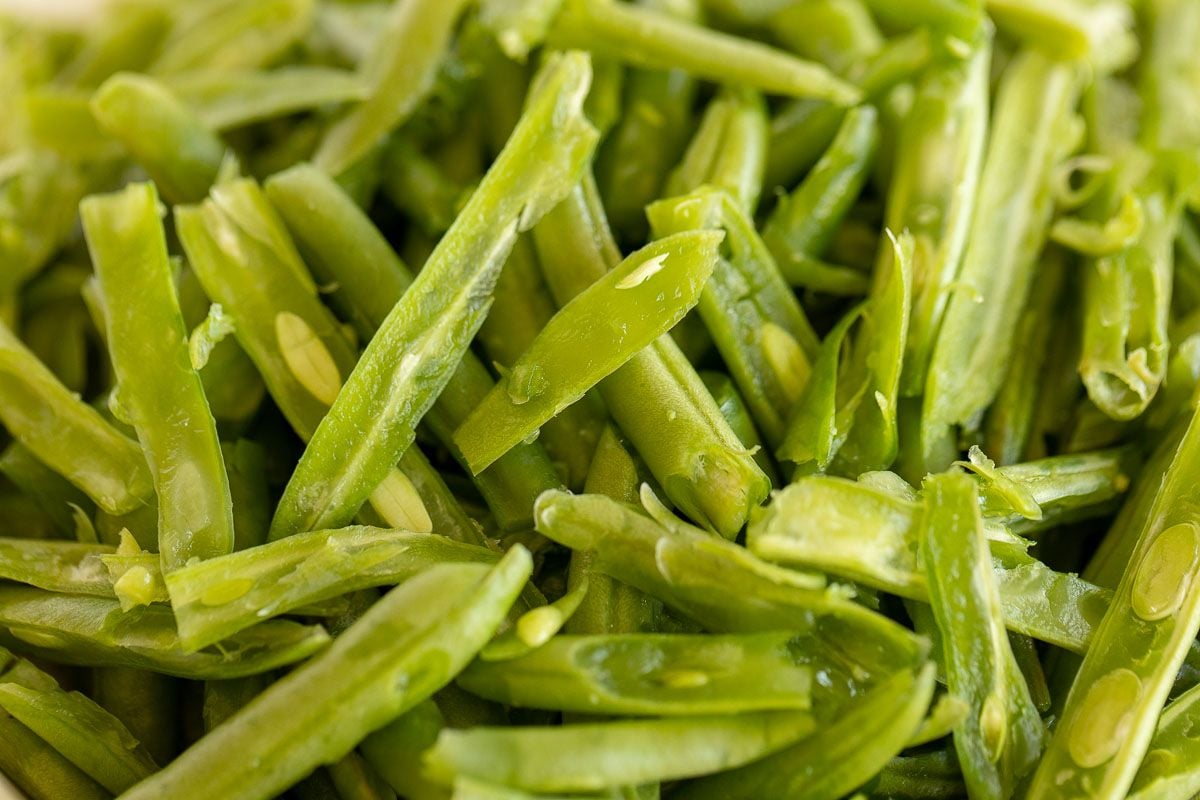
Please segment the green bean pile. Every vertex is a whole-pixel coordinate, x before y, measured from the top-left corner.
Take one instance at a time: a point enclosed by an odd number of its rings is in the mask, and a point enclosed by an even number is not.
[[[591,798],[638,800],[1079,800],[1196,800],[1200,781],[1200,0],[112,0],[92,17],[0,16],[0,523],[0,774],[28,800],[497,800]]]

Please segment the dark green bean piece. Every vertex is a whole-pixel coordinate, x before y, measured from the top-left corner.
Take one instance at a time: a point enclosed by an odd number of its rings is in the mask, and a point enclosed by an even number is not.
[[[1130,788],[1128,797],[1138,800],[1190,800],[1200,789],[1200,769],[1196,758],[1200,753],[1200,741],[1195,734],[1200,711],[1196,704],[1200,699],[1200,687],[1194,687],[1167,705],[1162,714],[1146,754]]]
[[[152,184],[132,184],[120,193],[90,197],[80,205],[84,230],[105,301],[109,349],[119,383],[119,402],[137,431],[153,475],[158,499],[158,547],[167,573],[191,561],[225,554],[233,551],[234,533],[228,481],[213,418],[198,375],[187,354],[187,336],[170,272],[164,231],[159,217],[157,195]]]
[[[759,94],[748,91],[725,90],[709,104],[679,164],[667,179],[663,192],[668,196],[687,194],[705,185],[726,190],[744,214],[753,215],[761,193],[767,141],[767,120],[765,103]]]
[[[382,480],[389,466],[412,444],[417,423],[446,384],[486,313],[497,273],[519,232],[532,226],[574,183],[596,144],[596,132],[582,116],[581,103],[591,77],[587,57],[570,52],[547,63],[520,124],[504,150],[415,281],[383,323],[308,446],[284,492],[272,523],[272,537],[345,523]],[[349,436],[358,443],[353,449],[344,448]]]
[[[441,565],[385,595],[325,653],[281,679],[214,732],[200,740],[170,765],[126,794],[126,800],[185,796],[228,799],[269,797],[288,786],[320,764],[338,760],[369,733],[385,725],[447,683],[493,634],[531,572],[530,554],[518,546],[492,569],[476,565]]]
[[[117,601],[101,598],[55,594],[28,587],[0,586],[0,627],[4,628],[5,645],[32,653],[53,662],[91,666],[121,666],[147,669],[181,677],[221,679],[259,673],[304,659],[326,645],[330,637],[319,627],[308,627],[280,619],[263,623],[216,646],[194,653],[185,652],[177,635],[175,619],[169,608],[160,605],[144,606],[123,613]]]
[[[435,744],[439,733],[447,724],[434,701],[426,699],[388,724],[368,736],[358,745],[363,757],[396,792],[408,800],[445,800],[446,791],[423,776],[421,755]]]
[[[718,405],[724,417],[743,445],[754,453],[756,462],[771,481],[773,486],[781,486],[776,467],[769,452],[763,448],[762,441],[744,400],[731,379],[723,373],[707,371],[700,373],[700,377]],[[626,499],[620,497],[614,499]]]
[[[120,667],[105,667],[92,670],[93,680],[92,695],[97,702],[121,721],[159,764],[168,763],[176,755],[179,729],[177,679],[157,673]]]
[[[6,713],[0,713],[0,770],[33,800],[60,800],[65,797],[81,800],[109,800],[112,795],[75,766],[35,733]]]
[[[0,472],[52,518],[62,534],[73,535],[76,528],[75,512],[72,506],[77,507],[89,518],[95,513],[95,506],[85,493],[36,458],[28,448],[18,442],[13,442],[0,453]]]
[[[897,756],[888,763],[870,785],[871,795],[902,800],[955,800],[966,796],[966,791],[954,751],[947,749],[942,749],[906,756]]]

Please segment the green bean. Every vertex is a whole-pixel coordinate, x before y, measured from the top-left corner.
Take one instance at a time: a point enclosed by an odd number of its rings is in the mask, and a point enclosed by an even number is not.
[[[660,201],[647,209],[653,231],[658,237],[689,229],[714,228],[726,231],[725,250],[700,298],[699,310],[768,444],[775,445],[781,441],[788,417],[802,393],[817,349],[816,337],[797,300],[780,275],[752,223],[729,194],[719,190],[702,189],[680,198]]]
[[[928,714],[907,742],[909,748],[935,741],[951,734],[952,730],[964,719],[969,710],[965,701],[950,693],[946,693],[938,696]]]
[[[170,273],[164,232],[158,216],[158,198],[152,184],[132,184],[120,193],[89,198],[80,206],[84,229],[105,300],[109,348],[119,381],[121,405],[130,416],[145,451],[159,500],[158,544],[166,573],[196,558],[203,559],[232,552],[234,539],[232,511],[227,477],[213,419],[198,375],[191,364],[186,347],[187,336]]]
[[[1163,481],[1145,516],[1140,517],[1140,530],[1113,600],[1094,637],[1048,747],[1028,792],[1031,798],[1055,796],[1084,787],[1094,797],[1121,797],[1127,792],[1153,736],[1155,724],[1177,672],[1200,626],[1200,594],[1195,573],[1200,554],[1192,508],[1200,423],[1194,416],[1164,474]]]
[[[123,154],[120,144],[102,130],[92,114],[89,104],[91,92],[56,88],[41,88],[26,93],[22,110],[27,118],[31,138],[38,146],[49,150],[70,161],[91,162],[117,159]]]
[[[91,102],[92,112],[102,128],[118,140],[151,177],[167,199],[172,202],[194,202],[204,197],[216,179],[226,152],[224,144],[197,118],[193,112],[161,84],[151,78],[130,73],[119,73],[108,80],[97,90]]]
[[[138,741],[146,748],[157,763],[164,764],[173,759],[177,752],[178,724],[177,679],[162,674],[127,668],[98,668],[92,670],[93,678],[92,695],[97,702],[121,721]]]
[[[356,751],[352,751],[342,758],[327,766],[327,771],[341,800],[395,800],[396,796],[371,766]]]
[[[1193,4],[1176,0],[1154,0],[1143,5],[1139,10],[1144,17],[1144,27],[1150,36],[1141,73],[1140,91],[1145,107],[1142,124],[1142,139],[1151,147],[1166,151],[1193,152],[1197,139],[1197,122],[1200,118],[1200,106],[1196,99],[1196,66],[1198,54],[1193,44],[1200,29],[1200,10]]]
[[[489,550],[431,534],[358,527],[303,533],[213,560],[198,562],[166,576],[177,616],[181,644],[189,651],[202,649],[267,618],[360,589],[400,583],[438,563],[493,563],[497,557]]]
[[[700,524],[732,539],[744,524],[750,509],[760,504],[769,490],[768,480],[736,437],[690,363],[670,338],[661,337],[598,385],[611,415],[675,505]],[[562,306],[617,264],[620,257],[607,226],[593,182],[587,177],[534,231],[534,237],[550,289]]]
[[[153,484],[140,447],[107,423],[100,414],[69,391],[4,325],[0,323],[0,403],[0,418],[9,432],[43,463],[75,485],[105,510],[114,514],[127,513],[153,500]]]
[[[1077,93],[1076,67],[1069,63],[1054,62],[1032,51],[1021,53],[1005,73],[997,101],[994,127],[981,175],[976,209],[954,294],[949,300],[931,357],[926,386],[922,421],[924,445],[931,453],[952,425],[968,425],[992,402],[1002,383],[1014,343],[1013,334],[1034,277],[1033,269],[1044,238],[1051,208],[1048,176],[1063,154],[1065,134]],[[926,462],[930,469],[943,466]]]
[[[815,165],[833,141],[847,113],[846,108],[815,100],[798,100],[785,105],[771,120],[765,181],[766,188],[792,187],[802,175]],[[854,65],[849,71],[869,100],[880,101],[893,88],[911,79],[929,64],[933,55],[929,34],[922,29],[890,40],[878,52]]]
[[[505,705],[596,714],[683,716],[809,707],[812,675],[806,668],[795,664],[790,648],[791,632],[766,633],[720,636],[626,634],[582,636],[560,635],[519,658],[502,661],[476,661],[458,677],[460,687]]]
[[[270,178],[265,189],[319,280],[339,285],[331,299],[346,318],[353,322],[363,340],[371,338],[411,283],[413,277],[371,222],[330,178],[310,166],[301,165]],[[541,447],[536,444],[520,445],[474,479],[502,529],[511,530],[530,525],[532,502],[541,491],[556,486],[552,467]],[[468,351],[427,417],[442,442],[452,444],[452,432],[493,386],[486,368]],[[444,532],[459,540],[480,543],[461,522]],[[324,223],[333,218],[337,224]]]
[[[164,78],[164,84],[177,97],[191,108],[201,123],[215,133],[321,106],[365,99],[366,91],[362,81],[351,72],[321,67],[292,66],[269,71],[249,70],[207,70],[175,74]]]
[[[289,786],[316,766],[339,759],[367,735],[416,705],[451,679],[495,631],[532,571],[528,551],[517,547],[492,569],[477,565],[439,565],[387,594],[320,656],[281,679],[210,735],[203,738],[165,769],[129,791],[126,800],[181,796],[232,799],[270,796]]]
[[[6,158],[0,180],[0,197],[4,202],[0,210],[0,228],[5,234],[0,243],[0,254],[6,269],[0,274],[0,298],[7,297],[46,266],[50,258],[67,239],[73,228],[78,202],[86,192],[88,185],[83,174],[59,157],[45,150],[27,151]]]
[[[813,271],[814,259],[823,255],[835,230],[856,200],[869,173],[879,139],[877,113],[872,106],[860,106],[847,113],[834,140],[803,183],[792,193],[780,199],[763,229],[763,239],[778,263],[780,270],[791,284],[817,290],[824,290],[835,275]]]
[[[413,142],[398,136],[385,148],[383,188],[389,200],[410,217],[429,235],[437,237],[445,233],[452,223],[469,189],[450,179],[435,162],[416,148]]]
[[[112,795],[75,766],[35,733],[5,713],[0,713],[0,770],[33,800],[57,800],[64,797],[78,798],[78,800],[109,800]]]
[[[955,754],[952,750],[942,749],[906,756],[896,756],[881,770],[877,778],[871,783],[872,794],[900,800],[949,800],[966,796],[966,791],[957,762]]]
[[[744,400],[731,379],[723,373],[708,371],[699,374],[720,409],[723,416],[744,446],[753,452],[756,462],[770,480],[773,486],[781,486],[776,467],[769,452],[763,449],[761,439]]]
[[[1107,71],[1127,65],[1137,53],[1137,43],[1132,34],[1133,16],[1130,7],[1118,2],[1085,3],[1072,0],[986,0],[987,12],[1001,32],[1031,46],[1044,48],[1055,57],[1066,59],[1088,58]]]
[[[305,34],[312,18],[314,3],[310,0],[269,0],[249,5],[233,0],[219,0],[215,2],[177,5],[170,37],[162,44],[162,51],[149,70],[156,74],[165,75],[205,68],[221,71],[262,67],[276,60]]]
[[[87,518],[93,516],[95,508],[90,498],[75,486],[37,459],[29,449],[20,443],[14,442],[0,452],[0,472],[53,519],[60,532],[70,535],[75,531],[76,525],[74,507],[79,507]]]
[[[921,395],[932,350],[950,294],[948,290],[959,272],[975,202],[988,127],[988,70],[992,49],[985,43],[978,46],[967,61],[933,66],[917,85],[913,106],[901,127],[896,149],[898,155],[887,195],[886,225],[892,231],[908,230],[914,237],[912,308],[901,383],[902,397]]]
[[[786,797],[798,800],[832,800],[844,796],[873,776],[899,752],[921,721],[933,694],[935,672],[931,664],[914,673],[906,668],[887,677],[875,688],[841,708],[835,721],[791,747],[744,767],[683,785],[675,794],[683,800],[737,800],[741,798]]]
[[[903,597],[927,602],[930,590],[917,537],[917,503],[874,488],[836,478],[806,477],[781,492],[768,510],[748,531],[749,550],[764,559],[824,570]],[[1006,623],[1015,631],[1079,652],[1085,651],[1095,626],[1111,599],[1107,591],[1071,575],[1052,571],[1010,543],[1007,532],[989,527],[993,560],[993,576],[998,585]],[[1046,606],[1047,596],[1056,600],[1053,613]]]
[[[1032,295],[1019,320],[1017,340],[1025,344],[1012,357],[1005,380],[987,414],[984,427],[984,444],[987,452],[992,453],[1001,465],[1017,464],[1031,447],[1039,398],[1042,393],[1048,356],[1059,315],[1058,311],[1069,295],[1065,290],[1066,266],[1061,250],[1053,249],[1047,251],[1039,266],[1040,282],[1038,292]]]
[[[841,587],[826,587],[822,576],[772,567],[736,545],[705,534],[675,519],[669,528],[615,501],[595,495],[575,497],[552,491],[539,498],[536,514],[539,531],[563,545],[595,553],[593,567],[658,599],[713,631],[748,632],[786,629],[812,636],[820,660],[832,646],[839,665],[822,664],[832,676],[851,663],[861,679],[863,673],[873,676],[878,665],[914,662],[921,657],[922,645],[889,620],[845,599]]]
[[[907,233],[897,239],[888,232],[893,253],[884,270],[877,274],[875,287],[865,303],[842,318],[826,340],[777,453],[779,457],[809,468],[857,472],[885,469],[896,459],[898,451],[897,404],[902,360],[911,305],[913,240]],[[849,328],[861,318],[857,335],[847,343]]]
[[[692,118],[692,109],[697,89],[696,82],[684,70],[630,70],[626,78],[625,111],[599,155],[596,176],[611,224],[623,241],[643,241],[647,227],[642,209],[659,196],[671,168],[683,153]],[[694,21],[700,16],[696,0],[642,0],[644,5],[686,21]]]
[[[883,22],[905,29],[926,26],[963,42],[973,42],[986,24],[986,18],[979,3],[962,3],[955,0],[864,0],[869,9]]]
[[[432,89],[436,74],[465,3],[428,0],[424,2],[395,3],[381,31],[359,68],[359,75],[369,92],[367,98],[348,112],[327,131],[314,157],[314,163],[328,174],[338,175],[347,171],[385,136],[405,121]]]
[[[516,2],[512,0],[485,0],[480,3],[479,22],[491,33],[506,56],[514,61],[525,62],[530,52],[544,41],[551,23],[561,4],[558,0],[538,0],[534,2]]]
[[[421,272],[382,325],[305,451],[282,497],[272,524],[272,537],[346,522],[384,476],[387,468],[412,443],[416,423],[444,386],[486,313],[495,277],[517,234],[530,227],[569,189],[596,144],[596,131],[583,119],[580,105],[589,80],[588,60],[582,54],[566,54],[545,66],[527,110],[508,144]],[[349,430],[358,444],[349,450],[344,447]]]
[[[31,585],[48,591],[113,598],[113,590],[100,558],[101,554],[112,553],[114,549],[106,545],[59,541],[31,541],[23,539],[0,538],[0,579]]]
[[[952,473],[930,477],[926,484],[926,501],[918,523],[921,548],[924,554],[932,608],[941,634],[949,690],[969,703],[970,711],[954,732],[954,742],[967,786],[973,796],[1001,798],[1010,796],[1017,782],[1033,768],[1042,749],[1043,727],[1018,668],[1004,630],[999,591],[993,581],[976,488],[966,475]]]
[[[716,97],[708,106],[679,164],[667,179],[664,189],[666,196],[687,194],[705,185],[726,190],[745,215],[753,215],[761,192],[766,153],[767,135],[766,107],[761,97],[754,92],[726,90]]]
[[[84,772],[114,794],[118,794],[159,769],[153,760],[118,720],[91,700],[76,692],[69,693],[57,688],[50,690],[38,690],[15,683],[0,683],[0,707],[48,742]]]
[[[1196,760],[1198,740],[1195,734],[1197,719],[1197,700],[1200,696],[1200,687],[1194,687],[1167,705],[1162,714],[1146,754],[1130,788],[1128,797],[1138,800],[1189,800],[1200,790],[1200,774]]]
[[[250,675],[242,678],[206,681],[204,685],[202,716],[205,734],[210,732],[246,705],[264,690],[269,682],[267,675]]]
[[[2,586],[0,590],[0,627],[5,628],[5,645],[33,653],[51,662],[92,666],[123,666],[152,670],[181,677],[221,679],[259,673],[306,658],[329,642],[329,636],[319,627],[308,627],[280,620],[266,622],[215,646],[196,653],[185,653],[178,637],[175,619],[169,608],[157,605],[140,607],[124,613],[115,599],[55,594],[28,587]]]
[[[122,7],[122,13],[104,16],[95,35],[88,37],[79,49],[54,77],[57,85],[89,88],[97,86],[116,72],[144,69],[156,55],[170,24],[168,9],[156,5],[142,4],[130,4]]]
[[[777,711],[728,716],[696,716],[681,720],[666,718],[564,726],[549,728],[477,728],[465,731],[444,730],[424,760],[432,778],[448,784],[460,775],[536,792],[596,791],[614,785],[689,777],[734,768],[771,754],[814,732],[815,723],[810,714],[800,711]],[[571,754],[569,758],[545,758],[555,751]]]
[[[482,469],[554,416],[557,410],[575,402],[589,389],[670,328],[694,305],[717,260],[717,247],[723,234],[703,231],[670,235],[633,254],[562,308],[455,433],[455,440],[473,472]],[[590,354],[583,362],[567,355]]]
[[[367,736],[358,746],[363,757],[397,793],[409,800],[445,800],[445,791],[427,779],[421,772],[421,755],[435,744],[439,732],[445,727],[446,722],[433,700],[424,700],[390,723]]]
[[[1128,420],[1140,415],[1154,398],[1167,369],[1167,328],[1170,306],[1170,287],[1173,268],[1173,247],[1181,206],[1159,179],[1150,178],[1138,193],[1144,219],[1140,237],[1127,249],[1089,261],[1085,285],[1083,348],[1079,368],[1090,398],[1105,413],[1117,420]]]
[[[650,69],[681,68],[698,77],[750,86],[764,92],[820,99],[843,105],[858,101],[859,92],[852,86],[840,80],[822,66],[793,57],[771,47],[711,30],[644,7],[609,3],[601,0],[565,0],[548,33],[548,44],[562,49],[577,48],[590,50],[598,57],[610,58],[632,66]]]

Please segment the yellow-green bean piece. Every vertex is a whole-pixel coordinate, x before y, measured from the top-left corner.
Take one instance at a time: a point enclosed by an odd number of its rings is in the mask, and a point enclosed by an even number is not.
[[[1191,800],[1200,790],[1200,738],[1195,734],[1200,723],[1200,685],[1184,693],[1167,705],[1160,718],[1153,738],[1127,796],[1133,800]]]
[[[359,76],[347,71],[317,67],[284,67],[274,70],[225,71],[208,69],[177,74],[164,78],[163,82],[172,93],[191,108],[202,123],[212,131],[219,132],[325,105],[363,100],[367,92]]]

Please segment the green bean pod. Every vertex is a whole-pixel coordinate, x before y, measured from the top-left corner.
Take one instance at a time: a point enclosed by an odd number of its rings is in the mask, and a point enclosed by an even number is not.
[[[439,563],[493,563],[498,557],[489,549],[456,542],[439,535],[353,526],[333,531],[316,531],[296,535],[223,557],[190,565],[166,577],[177,616],[181,644],[189,651],[202,649],[270,617],[360,589],[400,583]]]
[[[1107,799],[1126,795],[1153,736],[1155,725],[1176,674],[1200,628],[1200,584],[1196,574],[1200,564],[1200,534],[1193,514],[1196,492],[1194,478],[1200,446],[1200,423],[1193,417],[1144,516],[1139,517],[1139,532],[1113,600],[1085,656],[1050,743],[1029,789],[1029,798],[1041,798],[1086,790],[1090,796]]]
[[[5,477],[54,521],[61,533],[72,536],[78,526],[74,507],[78,507],[89,519],[94,515],[95,506],[86,494],[39,460],[28,448],[16,441],[0,451],[0,473]]]
[[[103,597],[113,597],[113,589],[101,560],[102,555],[114,552],[114,548],[103,544],[57,541],[33,541],[22,539],[0,538],[0,579],[25,584],[49,591]]]
[[[112,794],[80,770],[38,735],[6,713],[0,713],[0,767],[6,777],[10,779],[33,800],[56,800],[63,797],[77,798],[81,800],[110,800]]]
[[[1044,241],[1052,207],[1049,177],[1051,169],[1061,160],[1068,138],[1065,134],[1078,93],[1077,67],[1069,62],[1057,62],[1030,50],[1019,55],[1006,71],[996,104],[995,120],[980,181],[977,205],[954,294],[949,300],[930,360],[923,407],[924,445],[932,452],[938,442],[948,437],[952,425],[972,425],[999,392],[1015,342],[1013,334],[1033,281],[1036,258]],[[927,462],[929,470],[946,466]]]
[[[943,640],[943,653],[949,690],[967,702],[970,710],[954,731],[954,742],[966,784],[973,797],[1008,798],[1018,782],[1034,767],[1043,747],[1044,728],[1013,655],[1004,627],[999,592],[994,582],[975,486],[966,475],[952,473],[930,477],[925,487],[926,501],[918,522],[920,547],[924,556],[932,609]]]
[[[389,133],[404,122],[432,90],[439,65],[443,61],[457,22],[466,5],[463,1],[422,0],[417,2],[394,5],[381,31],[359,69],[359,77],[368,88],[369,95],[326,131],[314,157],[314,163],[330,175],[341,175],[357,163]]]
[[[774,446],[781,442],[787,419],[804,389],[818,347],[816,337],[794,294],[783,280],[752,223],[731,195],[718,189],[703,188],[684,196],[660,201],[646,209],[656,236],[666,236],[682,230],[713,228],[726,232],[722,255],[700,297],[698,309],[768,444]]]
[[[313,437],[284,492],[271,526],[272,539],[300,531],[344,524],[384,478],[391,464],[413,441],[416,424],[446,384],[486,314],[499,269],[521,230],[530,228],[574,183],[596,144],[596,130],[583,118],[581,104],[591,76],[586,56],[572,52],[551,61],[544,67],[523,118],[500,156],[414,282],[382,324]],[[352,439],[358,444],[349,450],[344,444]]]
[[[766,108],[762,98],[754,92],[726,90],[710,102],[680,162],[667,179],[663,190],[666,196],[684,195],[706,185],[726,190],[744,214],[752,216],[757,206],[762,187],[767,141],[767,123]]]
[[[157,763],[166,764],[177,754],[178,727],[178,680],[163,674],[121,667],[105,667],[92,670],[93,681],[91,694],[98,703],[122,722],[136,739],[146,748]]]
[[[425,758],[426,767],[433,778],[449,785],[459,775],[536,792],[570,792],[602,790],[610,786],[690,777],[734,768],[769,755],[813,733],[816,725],[811,715],[802,711],[775,711],[736,715],[636,720],[551,727],[478,728],[462,731],[444,730]],[[546,758],[558,748],[571,754],[570,758]]]
[[[539,428],[560,409],[577,401],[588,390],[665,332],[695,305],[717,259],[717,246],[724,235],[707,230],[675,234],[659,240],[633,254],[568,303],[550,320],[524,353],[455,433],[455,440],[472,470],[477,472]]]
[[[362,80],[355,74],[344,70],[309,66],[292,66],[269,70],[203,70],[174,74],[163,78],[163,83],[176,97],[190,107],[202,124],[215,133],[322,106],[364,100],[367,93]]]
[[[95,501],[98,506],[111,514],[124,514],[154,502],[154,485],[141,448],[107,422],[99,413],[68,390],[4,324],[0,322],[0,418],[9,432],[43,463],[65,478]]]
[[[152,184],[132,184],[120,193],[90,197],[81,204],[82,222],[105,302],[109,348],[118,380],[120,402],[137,432],[153,474],[158,501],[158,546],[165,574],[191,561],[227,554],[233,551],[234,533],[229,484],[213,418],[199,377],[188,354],[186,331],[170,271],[164,231],[159,216],[157,194]]]
[[[444,685],[462,668],[496,630],[531,572],[529,552],[517,547],[492,569],[477,565],[440,565],[384,596],[322,655],[272,685],[240,712],[177,758],[171,765],[126,793],[126,800],[184,796],[228,800],[248,800],[276,794],[318,766],[339,760],[368,734],[390,722]]]
[[[583,636],[560,635],[521,657],[503,661],[476,661],[458,677],[459,685],[471,692],[506,705],[594,714],[684,716],[794,708],[803,709],[810,707],[811,672],[796,664],[789,646],[794,635],[787,632],[766,633],[718,636],[630,634]]]
[[[153,74],[166,75],[202,69],[231,70],[263,67],[278,59],[285,51],[303,37],[311,22],[315,4],[310,0],[269,0],[249,5],[233,0],[220,0],[199,5],[181,4],[173,7],[173,24],[158,56],[149,68]]]
[[[159,82],[143,75],[120,73],[107,80],[94,95],[91,102],[92,113],[106,131],[120,141],[133,158],[143,167],[170,202],[196,202],[203,198],[216,180],[226,153],[225,145],[188,107]]]
[[[766,498],[769,482],[730,428],[692,366],[669,337],[661,337],[598,385],[611,415],[674,504],[695,521],[732,539],[745,523],[750,510]],[[559,304],[563,306],[618,263],[621,258],[608,230],[593,181],[586,179],[534,229],[534,238],[550,288]]]
[[[920,724],[933,694],[935,672],[931,664],[914,671],[903,668],[885,678],[874,688],[839,708],[838,715],[817,734],[803,739],[793,746],[749,765],[682,785],[676,795],[685,800],[748,800],[767,797],[786,797],[798,800],[832,800],[846,795],[874,775],[900,751]]]
[[[1194,734],[1200,713],[1197,703],[1200,698],[1200,687],[1194,687],[1169,703],[1164,709],[1146,754],[1130,788],[1128,797],[1137,800],[1190,800],[1200,789],[1200,769],[1196,758],[1200,753],[1200,742]]]
[[[435,744],[439,733],[447,724],[435,701],[425,700],[399,716],[395,720],[367,736],[360,744],[358,748],[364,758],[393,790],[408,800],[445,800],[446,792],[423,775],[421,765],[421,755]]]
[[[698,77],[750,86],[764,92],[827,100],[840,105],[852,104],[859,99],[859,91],[817,64],[796,58],[769,46],[714,31],[644,7],[609,3],[598,0],[565,0],[549,31],[547,41],[550,46],[562,49],[577,48],[589,50],[595,55],[646,69],[683,69]]]

